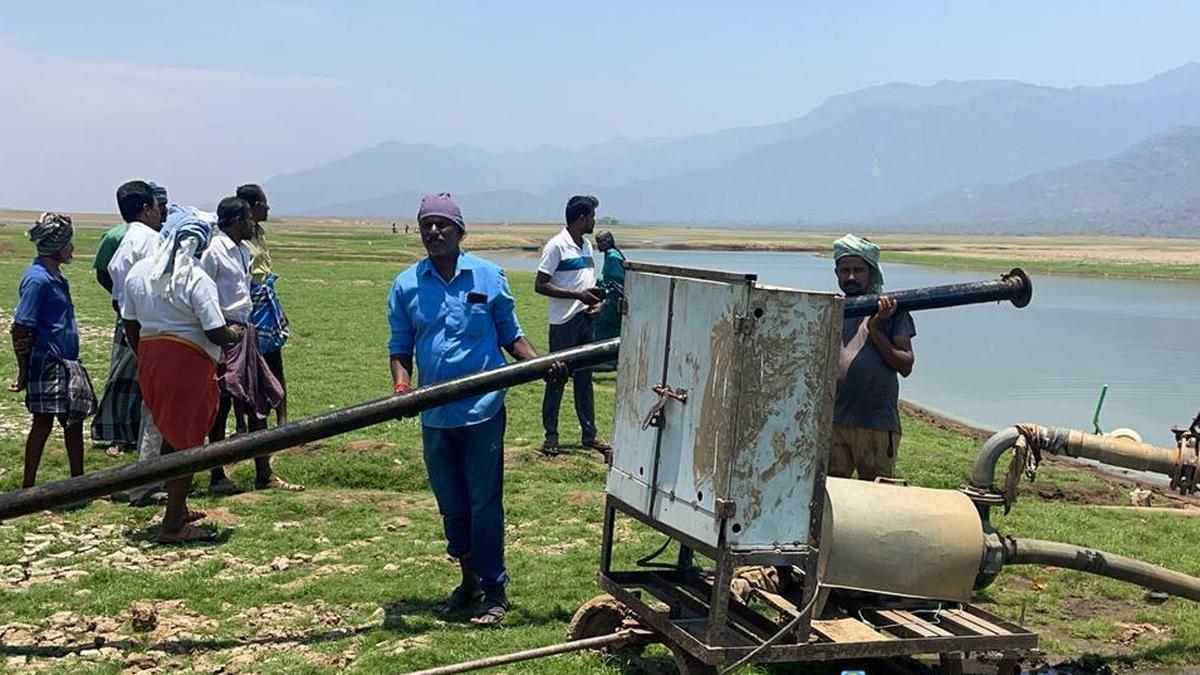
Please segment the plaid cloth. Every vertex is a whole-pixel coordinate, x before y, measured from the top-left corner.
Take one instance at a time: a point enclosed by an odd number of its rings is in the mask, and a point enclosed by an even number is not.
[[[247,405],[250,412],[258,419],[265,419],[271,410],[278,406],[284,395],[283,387],[271,371],[264,357],[258,350],[256,332],[253,325],[247,325],[242,340],[233,346],[224,348],[222,354],[222,361],[218,368],[218,386],[221,393]]]
[[[30,355],[30,374],[26,392],[26,407],[33,414],[55,414],[61,421],[72,420],[81,420],[93,414],[96,409],[96,400],[89,376],[79,361],[59,359],[36,345]]]
[[[91,426],[91,435],[94,442],[100,444],[119,444],[131,447],[138,444],[142,403],[141,394],[137,378],[137,358],[126,342],[122,324],[118,322],[114,332],[109,367],[105,382],[105,386],[96,416]]]
[[[274,287],[277,276],[269,273],[262,284],[251,283],[250,289],[253,305],[250,318],[250,322],[256,330],[258,349],[261,354],[277,351],[285,344],[290,334],[288,319],[279,303]]]
[[[68,360],[63,361],[68,371],[68,418],[72,420],[82,420],[95,414],[97,409],[97,402],[92,383],[89,375],[81,362],[77,360]]]

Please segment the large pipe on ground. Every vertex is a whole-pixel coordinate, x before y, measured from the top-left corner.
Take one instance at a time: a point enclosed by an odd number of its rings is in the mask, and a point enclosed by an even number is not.
[[[958,491],[830,478],[826,482],[826,498],[821,534],[819,573],[822,586],[881,594],[968,602],[973,591],[989,586],[1003,568],[1012,565],[1040,565],[1072,569],[1108,577],[1200,602],[1200,579],[1127,557],[1063,543],[997,536],[971,501]],[[878,550],[888,550],[889,556],[879,557]],[[894,560],[905,560],[905,565],[896,565]]]
[[[587,367],[611,360],[618,354],[620,339],[615,339],[563,351],[383,398],[265,430],[233,436],[225,440],[118,467],[0,494],[0,520],[6,519],[110,494],[142,485],[163,481],[279,451],[305,443],[407,416],[460,399],[541,379],[555,363],[561,362],[572,368]]]
[[[1172,479],[1173,486],[1183,479],[1189,482],[1197,464],[1196,452],[1192,449],[1159,447],[1127,438],[1104,436],[1062,427],[1049,427],[1028,424],[1009,427],[993,435],[982,447],[975,462],[970,485],[975,490],[994,491],[996,463],[1022,438],[1039,452],[1094,460],[1107,465],[1165,475]]]
[[[1071,569],[1116,579],[1191,600],[1200,602],[1200,579],[1137,560],[1088,548],[1063,543],[1010,537],[1004,541],[1004,565],[1032,564]]]
[[[1019,309],[1028,305],[1032,296],[1032,282],[1023,270],[1015,268],[1008,273],[994,280],[944,285],[889,292],[884,294],[897,301],[897,307],[906,311],[923,310],[1007,300]],[[878,303],[878,295],[865,295],[847,298],[844,303],[844,314],[846,318],[871,315],[875,313]]]

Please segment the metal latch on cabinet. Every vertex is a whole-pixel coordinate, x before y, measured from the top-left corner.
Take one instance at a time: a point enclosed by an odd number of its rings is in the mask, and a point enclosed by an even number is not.
[[[686,404],[688,397],[687,390],[683,389],[672,389],[669,385],[656,385],[651,389],[654,393],[658,394],[659,398],[644,419],[641,426],[642,430],[647,430],[650,426],[658,427],[661,422],[661,418],[663,410],[668,401],[672,399],[679,401],[682,404]]]
[[[762,313],[762,309],[758,309],[753,316],[741,315],[735,315],[735,329],[737,333],[748,335],[753,332],[755,325],[756,319],[760,317]]]

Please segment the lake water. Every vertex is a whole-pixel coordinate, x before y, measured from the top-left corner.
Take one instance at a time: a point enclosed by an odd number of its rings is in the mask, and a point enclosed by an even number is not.
[[[1033,301],[1020,311],[1007,303],[914,312],[916,327],[914,373],[901,383],[901,397],[977,425],[994,429],[1024,421],[1090,430],[1092,414],[1103,383],[1110,386],[1101,417],[1103,429],[1134,427],[1148,442],[1173,447],[1170,425],[1186,426],[1200,407],[1200,360],[1196,343],[1200,332],[1200,283],[1188,283],[1035,275]],[[803,253],[626,250],[629,260],[756,273],[761,283],[821,291],[837,291],[831,260]],[[985,279],[994,275],[901,264],[885,264],[886,291]],[[534,270],[537,258],[516,252],[484,254],[509,269]]]

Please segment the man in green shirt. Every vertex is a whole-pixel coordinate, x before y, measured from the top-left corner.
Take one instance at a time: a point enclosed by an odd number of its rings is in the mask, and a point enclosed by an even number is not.
[[[128,227],[128,223],[122,223],[109,229],[103,233],[100,239],[93,263],[97,281],[111,296],[113,284],[111,276],[107,270],[108,265],[117,250]]]

